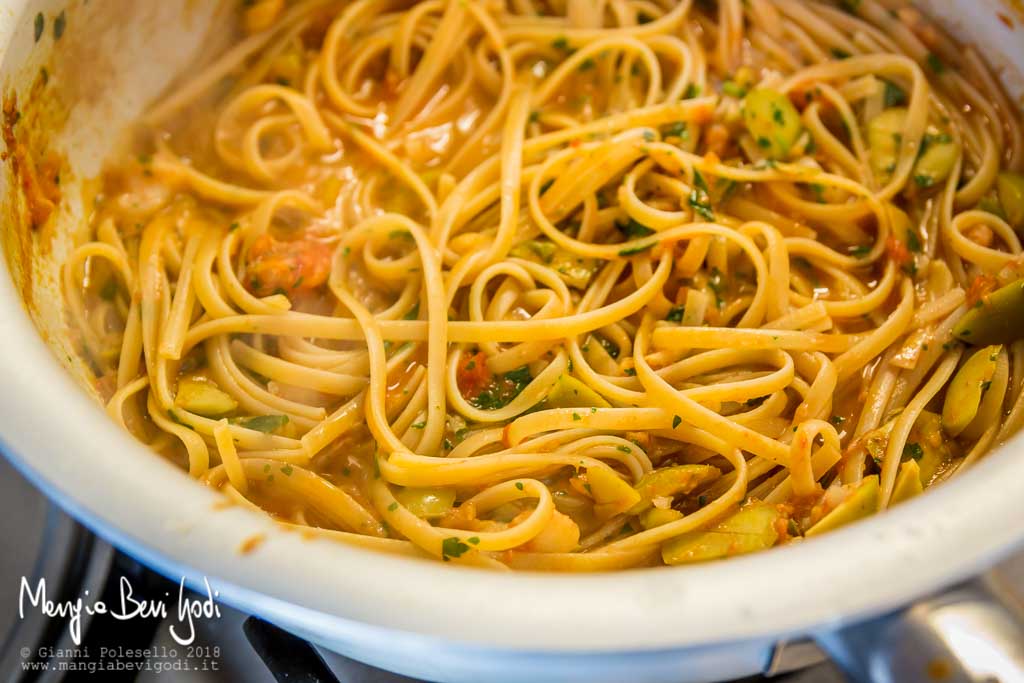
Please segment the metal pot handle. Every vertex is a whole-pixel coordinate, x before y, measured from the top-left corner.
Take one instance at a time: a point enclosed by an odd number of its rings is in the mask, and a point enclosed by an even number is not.
[[[1013,596],[999,586],[993,576],[969,582],[895,612],[874,619],[816,635],[819,644],[852,681],[860,683],[915,683],[919,682],[966,683],[1024,683],[1024,614]]]

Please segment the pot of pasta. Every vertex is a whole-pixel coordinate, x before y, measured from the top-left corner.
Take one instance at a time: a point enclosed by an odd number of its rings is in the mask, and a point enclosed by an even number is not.
[[[33,482],[107,538],[165,573],[215,585],[222,599],[344,654],[426,680],[708,681],[777,669],[781,645],[813,637],[856,679],[1018,680],[1024,658],[1019,622],[987,583],[966,583],[1024,540],[1024,454],[1015,435],[1024,422],[1024,17],[1018,3],[878,0],[233,0],[229,2],[16,1],[1,19],[4,191],[0,445]],[[950,635],[955,621],[987,644],[981,654]]]

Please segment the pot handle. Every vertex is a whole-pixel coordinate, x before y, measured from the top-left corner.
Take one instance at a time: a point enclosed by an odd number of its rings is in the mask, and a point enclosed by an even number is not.
[[[851,680],[860,683],[915,683],[919,682],[966,683],[1024,683],[1024,615],[1014,597],[998,586],[992,576],[963,584],[903,609],[880,617],[816,635],[816,640]]]

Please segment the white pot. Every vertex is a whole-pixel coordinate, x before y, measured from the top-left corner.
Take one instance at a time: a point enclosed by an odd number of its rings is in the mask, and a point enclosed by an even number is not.
[[[218,507],[220,497],[142,446],[109,420],[82,380],[84,368],[72,361],[59,302],[58,265],[83,223],[81,193],[125,127],[183,66],[204,40],[216,4],[177,0],[71,2],[62,39],[54,43],[52,25],[64,2],[5,0],[0,7],[0,46],[4,93],[16,92],[23,108],[49,106],[58,92],[67,106],[45,116],[53,146],[65,155],[73,171],[60,179],[65,202],[53,230],[28,230],[7,163],[2,169],[4,265],[0,288],[0,447],[27,477],[97,533],[164,574],[198,585],[208,576],[222,600],[343,653],[381,667],[433,680],[682,681],[733,678],[763,670],[776,642],[889,610],[977,573],[1015,548],[1024,538],[1024,441],[1016,440],[962,475],[893,511],[811,541],[721,563],[593,575],[502,574],[384,555],[324,540],[307,540],[243,509]],[[985,54],[1018,99],[1024,91],[1024,14],[997,0],[932,1],[924,4]],[[51,77],[46,96],[30,104],[30,87],[45,64]],[[239,546],[258,533],[266,537],[253,553],[242,555]],[[35,42],[34,19],[40,11],[46,17],[44,34]],[[1014,18],[1015,31],[996,18],[997,9]],[[30,271],[28,314],[21,298]]]

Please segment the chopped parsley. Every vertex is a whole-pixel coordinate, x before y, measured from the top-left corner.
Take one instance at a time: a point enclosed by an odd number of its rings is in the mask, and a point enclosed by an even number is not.
[[[237,425],[244,428],[267,433],[273,432],[287,424],[289,420],[286,415],[263,415],[259,416],[233,419],[232,422]]]
[[[675,306],[670,309],[665,319],[670,322],[681,322],[685,313],[685,306],[679,305],[680,306]]]
[[[945,69],[945,65],[938,56],[933,53],[929,53],[926,58],[926,62],[929,68],[936,74],[941,74]]]
[[[836,59],[841,60],[848,59],[851,55],[850,53],[842,49],[833,47],[830,50],[831,55]]]
[[[524,486],[522,482],[516,482],[515,485],[516,488],[521,491],[524,490]]]
[[[923,449],[919,443],[915,442],[910,442],[905,445],[903,451],[903,459],[909,458],[916,461],[921,459],[924,455]]]
[[[697,97],[701,94],[701,87],[698,85],[693,83],[689,83],[683,95],[683,99],[691,99]]]
[[[906,234],[906,245],[909,251],[916,253],[920,253],[922,250],[922,244],[917,234],[912,231],[908,230]]]
[[[727,95],[738,98],[743,98],[746,94],[746,89],[732,80],[728,80],[722,83],[722,92]]]
[[[458,558],[470,549],[469,545],[463,542],[457,537],[451,537],[443,540],[442,545],[442,559],[447,562],[452,558]]]
[[[715,216],[706,193],[701,193],[697,188],[691,191],[688,200],[688,204],[696,213],[707,221],[715,221]]]
[[[54,40],[60,40],[65,31],[66,25],[66,16],[64,11],[62,10],[55,19],[53,25],[53,32]]]
[[[724,301],[722,294],[726,284],[723,275],[716,267],[712,267],[708,282],[709,287],[715,295],[716,301],[716,306],[720,309],[724,306]]]
[[[896,107],[904,105],[907,100],[906,93],[898,86],[891,82],[886,80],[884,84],[883,99],[885,108]]]
[[[672,428],[675,429],[681,424],[682,420],[681,416],[675,415],[673,417],[672,424]]]
[[[621,256],[628,256],[638,254],[646,251],[652,248],[657,242],[650,242],[650,243],[639,245],[632,247],[622,249],[617,253]]]
[[[648,236],[654,234],[654,230],[638,222],[631,216],[625,224],[616,223],[616,227],[630,240]]]
[[[397,510],[399,506],[397,502],[393,502],[388,506],[387,510],[390,512],[393,512]]]
[[[35,16],[34,23],[34,38],[35,42],[38,42],[42,36],[45,28],[45,16],[40,12]]]
[[[689,134],[688,127],[686,122],[679,121],[661,126],[660,131],[663,137],[667,138],[672,137],[676,137],[685,140],[689,138]]]
[[[532,380],[528,367],[524,366],[493,379],[485,389],[468,401],[476,408],[484,410],[495,410],[507,406]]]
[[[601,336],[595,336],[598,342],[611,358],[616,359],[620,356],[620,348],[612,342]]]

